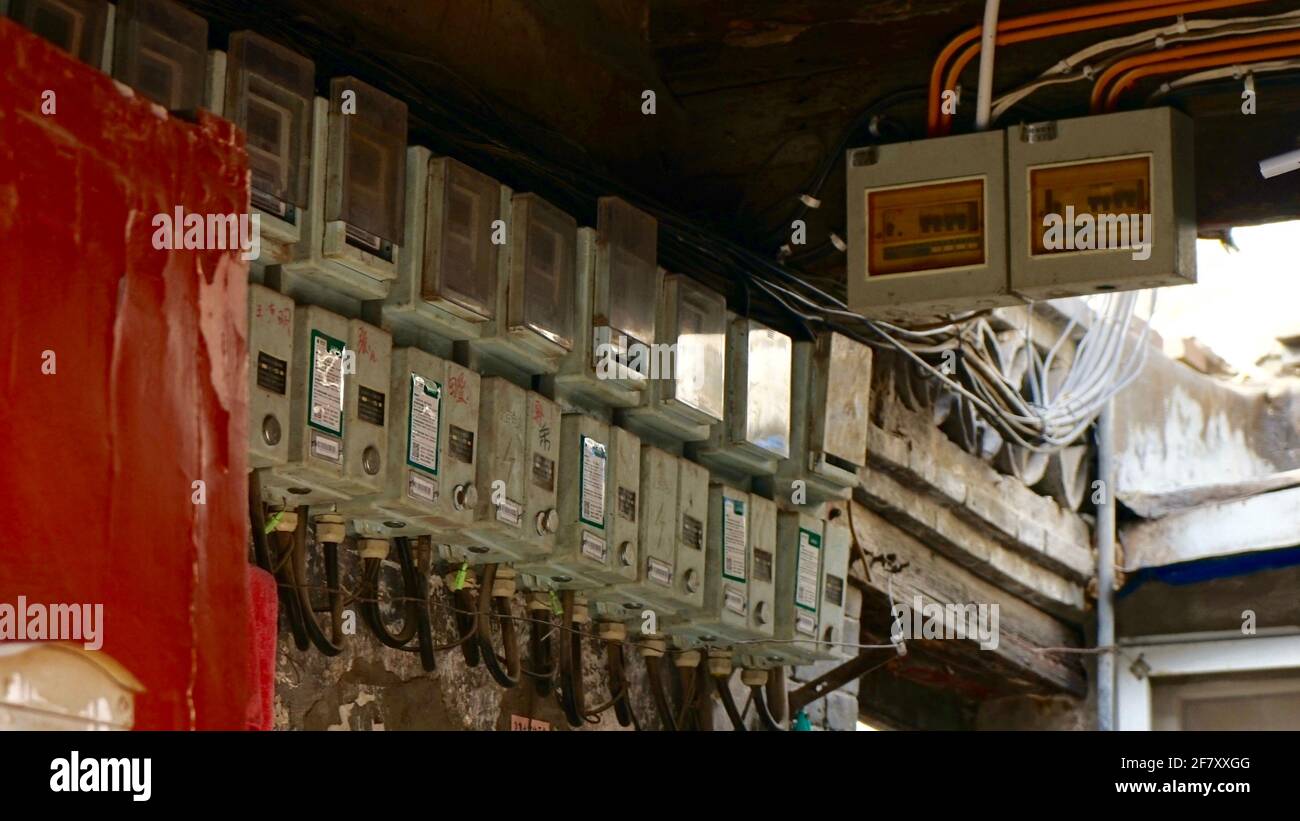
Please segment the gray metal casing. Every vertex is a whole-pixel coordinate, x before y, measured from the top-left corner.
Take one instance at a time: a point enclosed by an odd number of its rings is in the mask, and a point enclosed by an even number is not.
[[[291,407],[291,393],[294,365],[294,302],[286,296],[257,284],[250,284],[248,295],[249,312],[248,339],[249,371],[249,465],[254,469],[285,464],[289,454]],[[280,432],[278,442],[271,444],[263,433],[276,431]]]

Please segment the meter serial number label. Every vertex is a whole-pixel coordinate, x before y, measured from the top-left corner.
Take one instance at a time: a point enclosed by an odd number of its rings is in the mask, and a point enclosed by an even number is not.
[[[866,213],[868,245],[867,277],[981,265],[985,263],[986,232],[984,215],[985,183],[983,178],[957,181],[929,183],[866,191]]]
[[[344,376],[343,372],[345,344],[314,329],[311,334],[312,359],[309,386],[309,424],[314,427],[337,436],[343,435]]]
[[[673,576],[672,564],[650,556],[647,560],[647,577],[650,581],[665,587],[671,587]]]
[[[412,374],[410,393],[410,410],[408,422],[408,464],[437,476],[439,469],[439,425],[442,389],[438,382]]]
[[[432,503],[436,501],[438,494],[438,481],[428,477],[412,469],[408,474],[407,493],[412,498]]]
[[[798,561],[796,578],[795,605],[815,614],[817,608],[817,599],[820,562],[821,535],[802,528],[799,531]]]
[[[523,513],[523,506],[517,502],[506,498],[497,506],[496,513],[497,520],[513,527],[519,527],[522,521]]]
[[[815,637],[816,633],[816,616],[807,612],[797,612],[795,620],[795,627],[796,631],[802,634]]]
[[[589,437],[583,436],[581,440],[581,474],[580,478],[581,496],[579,516],[581,521],[597,528],[604,529],[607,449],[604,445]]]
[[[605,565],[607,558],[607,546],[605,540],[584,530],[582,536],[581,552],[584,556]]]
[[[724,547],[723,568],[723,577],[741,582],[746,581],[746,529],[745,502],[723,496],[723,543]]]
[[[342,457],[342,444],[339,439],[316,431],[311,431],[310,446],[311,454],[317,458],[336,464],[341,463]]]
[[[729,610],[742,616],[746,614],[747,608],[746,595],[744,591],[732,585],[726,585],[724,589],[724,606]]]

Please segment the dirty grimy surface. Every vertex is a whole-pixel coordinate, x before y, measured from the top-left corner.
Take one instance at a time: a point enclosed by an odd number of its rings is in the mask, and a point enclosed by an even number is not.
[[[515,689],[503,690],[482,665],[469,669],[459,648],[437,653],[437,671],[423,671],[418,654],[388,648],[375,639],[357,612],[356,631],[341,654],[331,659],[314,650],[298,651],[282,615],[277,647],[275,728],[317,730],[463,730],[510,730],[512,714],[546,721],[553,730],[570,730],[554,695],[540,698],[526,675]],[[624,661],[631,688],[631,706],[642,729],[659,729],[660,724],[646,680],[644,663],[633,647],[625,647]],[[606,703],[610,693],[603,646],[593,638],[584,641],[584,680],[589,708]],[[450,608],[452,598],[441,578],[435,575],[430,582],[431,613],[434,642],[440,645],[453,642],[456,632]],[[599,723],[589,724],[583,729],[620,730],[612,709],[601,714]],[[516,622],[524,666],[530,666],[527,622]],[[523,594],[516,594],[512,609],[519,618],[527,615]],[[401,625],[400,615],[390,611],[392,629]]]

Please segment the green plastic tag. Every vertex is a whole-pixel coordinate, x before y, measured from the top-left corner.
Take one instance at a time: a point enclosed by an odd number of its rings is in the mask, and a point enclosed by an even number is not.
[[[284,511],[275,511],[267,521],[264,527],[264,533],[269,534],[275,531],[284,515]]]
[[[558,616],[563,616],[563,608],[559,598],[555,591],[549,591],[549,596],[551,608],[554,614]]]
[[[463,562],[456,575],[453,584],[453,590],[458,591],[464,588],[466,581],[468,569],[468,562]]]

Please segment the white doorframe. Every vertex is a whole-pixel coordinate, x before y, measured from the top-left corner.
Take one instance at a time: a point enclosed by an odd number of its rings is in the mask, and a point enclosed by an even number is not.
[[[1195,642],[1143,645],[1120,645],[1116,666],[1116,701],[1117,729],[1122,730],[1150,730],[1152,721],[1151,710],[1151,677],[1294,669],[1300,668],[1300,635],[1270,636],[1260,636]],[[1134,669],[1141,659],[1141,674]]]

